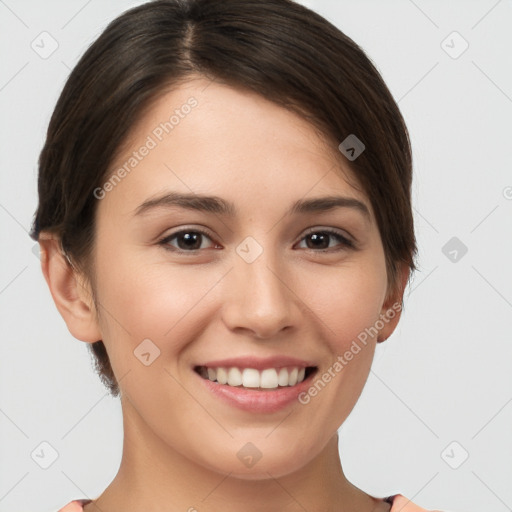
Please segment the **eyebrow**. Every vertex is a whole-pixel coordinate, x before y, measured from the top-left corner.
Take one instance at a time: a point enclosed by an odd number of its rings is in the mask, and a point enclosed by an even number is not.
[[[185,193],[171,192],[163,195],[146,201],[136,208],[134,215],[142,215],[154,209],[177,207],[192,210],[213,213],[232,217],[236,216],[237,210],[233,203],[217,196],[209,196],[191,193],[192,194]],[[357,199],[349,197],[337,196],[328,196],[303,200],[305,199],[298,200],[293,204],[289,211],[289,215],[297,214],[320,213],[332,210],[336,208],[348,208],[356,210],[369,220],[371,219],[370,213],[368,208],[364,203]]]

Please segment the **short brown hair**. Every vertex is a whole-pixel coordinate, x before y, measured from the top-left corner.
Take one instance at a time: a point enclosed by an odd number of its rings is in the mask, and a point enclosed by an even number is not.
[[[412,156],[407,128],[397,105],[379,73],[362,49],[352,40],[320,15],[290,0],[156,0],[131,9],[112,21],[85,53],[72,71],[58,100],[49,125],[45,144],[40,155],[38,184],[39,202],[30,234],[37,241],[42,230],[57,234],[68,257],[91,279],[93,275],[89,257],[94,243],[94,216],[97,203],[93,191],[104,181],[113,158],[131,130],[153,101],[171,87],[190,76],[200,74],[254,92],[306,118],[328,140],[337,145],[352,133],[364,142],[365,151],[348,165],[372,204],[384,249],[390,294],[400,290],[400,269],[404,263],[414,272],[416,247],[411,204]],[[96,364],[96,370],[114,397],[120,393],[103,341],[89,344]]]

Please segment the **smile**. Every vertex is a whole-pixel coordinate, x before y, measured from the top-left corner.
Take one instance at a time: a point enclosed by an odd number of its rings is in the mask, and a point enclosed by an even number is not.
[[[225,367],[217,367],[197,366],[193,369],[203,378],[216,383],[233,387],[245,388],[254,390],[258,389],[265,390],[292,387],[302,382],[316,371],[316,367],[309,366],[305,367],[292,366],[277,368],[267,368],[260,370],[253,368]]]

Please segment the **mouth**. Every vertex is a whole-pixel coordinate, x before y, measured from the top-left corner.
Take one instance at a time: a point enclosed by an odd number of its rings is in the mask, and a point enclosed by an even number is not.
[[[252,414],[269,414],[278,413],[298,404],[298,397],[310,387],[314,375],[319,371],[319,367],[312,361],[284,355],[263,357],[256,357],[252,355],[248,355],[212,361],[205,361],[192,367],[199,381],[203,383],[202,389],[216,400],[220,401],[227,405]]]
[[[292,388],[311,378],[318,371],[318,367],[314,366],[288,366],[276,368],[272,367],[261,369],[247,367],[229,366],[204,366],[201,365],[193,367],[195,372],[204,379],[217,384],[231,387],[256,391],[269,391],[287,388]]]

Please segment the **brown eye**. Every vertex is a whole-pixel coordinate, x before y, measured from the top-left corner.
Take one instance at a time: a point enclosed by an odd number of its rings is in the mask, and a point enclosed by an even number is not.
[[[302,240],[306,240],[306,248],[309,249],[321,251],[327,251],[333,246],[329,244],[333,239],[338,241],[338,245],[342,247],[339,249],[334,249],[334,251],[346,248],[354,248],[354,243],[343,235],[336,231],[330,230],[318,230],[314,231],[311,231],[304,236]]]
[[[204,231],[196,229],[189,229],[176,232],[167,236],[163,239],[159,241],[159,244],[163,246],[168,250],[179,252],[193,252],[198,250],[207,248],[202,243],[206,237],[209,240],[211,240],[209,234]],[[176,245],[170,243],[176,239]]]

